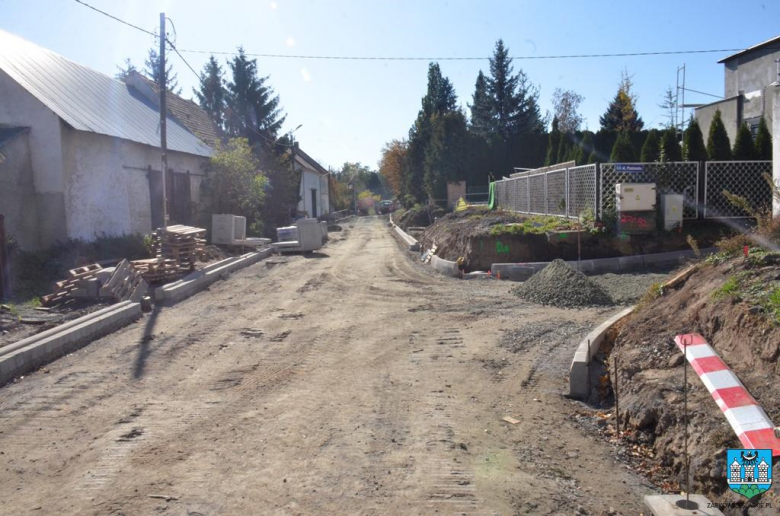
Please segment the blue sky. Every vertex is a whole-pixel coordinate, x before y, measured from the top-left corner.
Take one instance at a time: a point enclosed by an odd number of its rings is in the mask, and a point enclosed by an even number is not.
[[[151,31],[156,27],[162,10],[175,22],[178,48],[230,52],[242,44],[248,52],[287,55],[488,57],[497,39],[502,37],[514,56],[745,48],[780,34],[780,3],[776,0],[624,1],[588,0],[505,1],[413,0],[256,0],[150,0],[140,1],[84,0],[90,4]],[[391,139],[404,137],[417,114],[426,83],[427,61],[342,61],[258,58],[258,66],[280,96],[287,117],[287,130],[302,124],[296,135],[302,147],[325,166],[339,167],[344,161],[360,161],[375,168],[383,145]],[[623,68],[632,73],[638,100],[638,111],[650,128],[665,122],[659,105],[666,87],[675,84],[677,66],[687,64],[687,88],[723,95],[723,71],[717,61],[730,52],[689,55],[589,59],[515,60],[515,68],[522,68],[541,91],[542,110],[551,110],[550,98],[556,87],[571,89],[586,97],[580,109],[590,129],[598,129],[598,119],[614,94]],[[111,76],[126,57],[141,66],[153,38],[116,22],[70,0],[0,0],[0,27]],[[442,70],[453,82],[462,105],[469,103],[478,69],[488,70],[486,61],[440,61]],[[197,79],[175,55],[172,62],[188,99]],[[208,55],[184,53],[186,60],[199,72]],[[708,102],[715,99],[690,93],[686,102]]]

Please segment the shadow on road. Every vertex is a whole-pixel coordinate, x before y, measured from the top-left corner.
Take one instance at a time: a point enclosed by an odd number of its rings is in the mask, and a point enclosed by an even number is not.
[[[133,372],[133,379],[140,379],[144,374],[147,359],[151,353],[151,342],[154,338],[154,330],[159,316],[162,311],[161,307],[155,306],[152,312],[147,319],[143,334],[139,343],[140,345]]]

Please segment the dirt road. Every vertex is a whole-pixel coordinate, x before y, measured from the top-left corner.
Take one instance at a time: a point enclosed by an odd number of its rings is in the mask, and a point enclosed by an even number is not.
[[[568,364],[580,337],[611,311],[565,311],[524,304],[508,294],[510,285],[496,282],[454,280],[434,275],[408,259],[380,219],[366,218],[347,224],[319,254],[272,258],[248,268],[184,302],[154,314],[0,390],[0,513],[9,514],[429,514],[433,513],[510,514],[641,513],[641,497],[653,488],[614,459],[614,448],[585,434],[573,420],[579,405],[562,397]],[[516,426],[501,420],[505,415],[521,420]]]

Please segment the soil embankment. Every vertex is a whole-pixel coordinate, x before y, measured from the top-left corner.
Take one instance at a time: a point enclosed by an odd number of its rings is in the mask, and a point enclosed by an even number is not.
[[[554,217],[528,216],[510,212],[471,209],[448,214],[426,228],[423,234],[418,237],[424,248],[429,248],[434,244],[438,245],[437,256],[453,261],[464,257],[467,271],[488,270],[493,263],[513,263],[551,261],[557,258],[565,260],[592,259],[665,252],[690,249],[687,239],[688,234],[692,234],[701,248],[709,247],[727,231],[711,224],[699,225],[691,224],[684,232],[672,233],[666,232],[643,235],[613,235],[608,231],[598,230],[590,231],[591,226],[587,226],[578,234],[575,221]]]
[[[739,258],[716,264],[703,264],[682,286],[648,302],[625,322],[616,340],[610,361],[612,371],[617,356],[621,420],[628,425],[627,440],[653,447],[653,460],[679,484],[683,484],[683,357],[673,342],[674,335],[694,332],[702,334],[738,376],[776,424],[780,421],[780,333],[777,329],[780,269],[772,259],[746,260]],[[743,447],[711,396],[693,371],[688,370],[689,391],[688,406],[690,420],[689,449],[691,460],[690,469],[694,484],[691,491],[702,493],[719,502],[735,501],[740,497],[729,492],[726,482],[726,449]],[[766,494],[762,501],[780,505],[780,497],[777,490]],[[775,475],[779,474],[780,465],[775,464]]]

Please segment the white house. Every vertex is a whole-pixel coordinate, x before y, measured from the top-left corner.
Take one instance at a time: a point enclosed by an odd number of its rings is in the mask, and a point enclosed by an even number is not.
[[[295,158],[294,165],[296,170],[301,173],[299,196],[299,201],[297,209],[300,214],[305,213],[307,217],[317,218],[330,213],[328,178],[329,172],[302,150],[297,144],[293,150]]]
[[[162,190],[159,119],[154,83],[132,77],[125,83],[78,64],[0,29],[0,213],[5,214],[7,231],[24,250],[40,249],[68,239],[92,240],[103,235],[147,233],[162,223]],[[171,172],[167,178],[169,215],[172,222],[188,223],[193,203],[199,203],[200,183],[212,149],[207,142],[212,131],[204,126],[203,113],[191,102],[169,95],[171,106],[167,120],[168,165]]]

